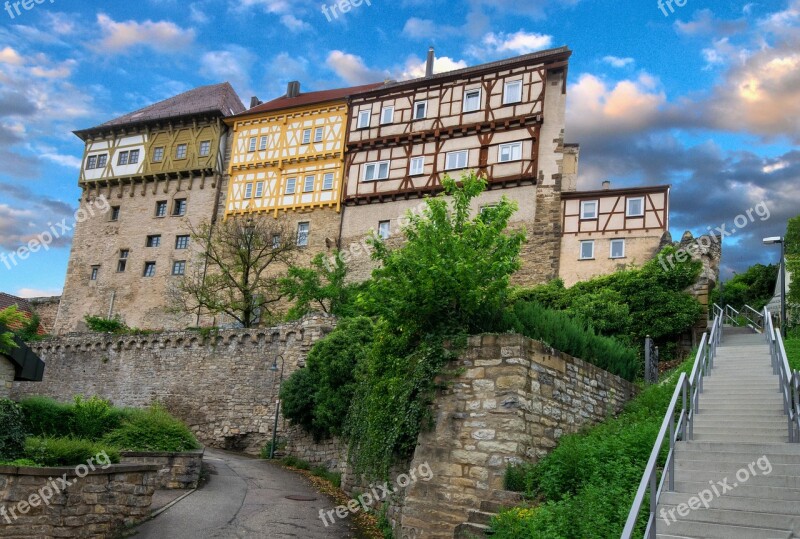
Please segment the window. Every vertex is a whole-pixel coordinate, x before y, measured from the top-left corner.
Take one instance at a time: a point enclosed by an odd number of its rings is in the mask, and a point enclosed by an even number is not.
[[[394,117],[394,106],[387,106],[382,109],[381,116],[381,125],[393,123]]]
[[[580,213],[581,219],[586,219],[586,220],[598,218],[598,201],[581,201],[581,209]]]
[[[638,197],[634,198],[627,198],[627,208],[626,215],[629,217],[642,217],[644,214],[644,197]]]
[[[309,144],[311,140],[311,129],[305,129],[303,132],[302,140],[302,144]]]
[[[504,92],[504,96],[503,103],[508,104],[521,102],[522,98],[522,80],[516,80],[514,81],[509,81],[505,83]]]
[[[124,151],[119,153],[118,160],[118,166],[125,165],[129,164],[128,163],[129,153],[128,151]]]
[[[420,175],[424,173],[425,157],[415,157],[410,160],[409,175],[413,176],[416,175]]]
[[[368,128],[370,123],[371,111],[369,110],[361,110],[358,115],[358,119],[357,126],[358,129]]]
[[[173,261],[172,276],[181,276],[185,275],[186,261]]]
[[[297,240],[297,246],[303,247],[308,245],[308,240],[310,227],[310,223],[306,222],[298,223]]]
[[[203,141],[200,143],[199,150],[199,154],[201,157],[205,157],[210,155],[211,142],[209,141]]]
[[[90,156],[87,161],[86,170],[97,168],[97,156]]]
[[[380,221],[378,227],[378,236],[384,240],[390,238],[390,233],[391,221]]]
[[[97,161],[97,168],[105,168],[105,167],[107,163],[108,156],[107,154],[103,154],[98,156]]]
[[[288,180],[287,178],[286,190],[286,194],[288,195],[295,194],[296,192],[296,178],[289,178]]]
[[[244,198],[248,199],[252,198],[253,190],[253,183],[249,183],[245,185],[245,191]]]
[[[111,215],[110,220],[113,221],[118,221],[120,216],[120,206],[113,206],[111,209]]]
[[[333,189],[334,181],[334,174],[332,173],[326,173],[323,177],[323,185],[322,189],[326,191],[331,190]]]
[[[463,108],[463,113],[472,112],[476,111],[480,109],[481,95],[481,89],[467,90],[464,95]]]
[[[175,199],[173,209],[173,216],[182,216],[186,214],[187,203],[186,199]]]
[[[129,155],[128,164],[137,164],[139,161],[140,150],[130,150]]]
[[[167,201],[158,201],[156,204],[156,209],[155,216],[158,217],[165,217],[167,213]]]
[[[315,129],[314,138],[314,142],[317,143],[323,142],[324,134],[324,129],[323,127],[319,127]]]
[[[262,136],[260,139],[259,150],[263,151],[267,149],[268,136]]]
[[[248,147],[248,151],[250,152],[254,152],[256,151],[257,143],[257,138],[252,136],[249,140]]]
[[[262,182],[257,182],[255,185],[255,197],[260,199],[263,195],[263,189],[264,183]]]
[[[312,192],[314,189],[315,176],[311,175],[312,176],[306,176],[304,180],[304,183],[303,192]]]
[[[156,267],[156,262],[151,261],[149,262],[145,262],[144,270],[143,273],[143,277],[152,277],[155,275]]]
[[[164,147],[158,147],[153,149],[153,157],[152,161],[155,162],[161,162],[163,161],[164,153]]]
[[[580,241],[580,260],[587,260],[594,259],[594,240],[587,241]]]
[[[176,159],[185,159],[187,155],[187,144],[179,144],[176,148]]]
[[[366,163],[364,169],[364,176],[363,181],[371,181],[387,179],[389,174],[389,161],[381,161],[383,162]]]
[[[427,115],[427,101],[416,101],[414,104],[414,108],[413,119],[416,120],[425,119]]]
[[[521,159],[522,149],[522,142],[517,142],[513,143],[505,144],[500,145],[499,150],[499,155],[498,159],[500,163],[505,162],[517,161]]]
[[[464,169],[468,166],[468,150],[461,150],[463,151],[450,152],[446,154],[446,170]]]
[[[614,259],[621,258],[625,257],[625,239],[616,239],[611,241],[610,252],[610,258]]]
[[[90,280],[95,282],[98,278],[100,266],[93,266],[91,267],[91,271]]]
[[[159,247],[161,243],[161,235],[148,235],[147,238],[146,243],[146,247],[150,248]]]
[[[274,234],[272,237],[272,249],[279,249],[281,245],[281,235],[279,234]]]
[[[175,250],[183,250],[188,249],[190,241],[190,235],[176,235]]]
[[[124,250],[120,250],[119,254],[119,258],[117,268],[117,272],[121,273],[125,272],[128,258],[129,256],[129,250],[125,249]]]

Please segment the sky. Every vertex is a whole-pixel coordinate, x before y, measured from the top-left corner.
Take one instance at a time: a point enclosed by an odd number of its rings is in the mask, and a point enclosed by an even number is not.
[[[729,1],[715,0],[646,0],[394,0],[342,0],[347,12],[316,0],[140,0],[136,2],[69,0],[34,0],[29,10],[0,0],[0,77],[0,255],[12,252],[49,229],[55,241],[16,265],[0,263],[0,290],[27,297],[60,294],[66,272],[71,236],[59,223],[72,224],[80,193],[76,183],[84,145],[71,131],[89,127],[198,86],[229,80],[247,105],[254,94],[264,101],[283,95],[288,81],[300,80],[304,92],[393,79],[402,80],[422,75],[428,46],[435,46],[437,73],[562,45],[572,48],[567,99],[566,140],[581,144],[579,189],[594,189],[609,179],[614,187],[672,184],[671,230],[676,240],[688,229],[696,234],[724,228],[723,279],[756,263],[778,262],[778,249],[761,245],[761,238],[784,233],[787,219],[800,211],[800,0]]]

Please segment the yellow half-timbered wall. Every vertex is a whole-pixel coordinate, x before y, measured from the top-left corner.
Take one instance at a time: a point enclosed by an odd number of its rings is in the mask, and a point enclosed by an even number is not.
[[[230,177],[225,215],[270,212],[276,215],[281,211],[333,207],[339,212],[344,169],[343,154],[345,143],[348,106],[344,100],[320,105],[266,112],[261,115],[235,120],[230,162]]]

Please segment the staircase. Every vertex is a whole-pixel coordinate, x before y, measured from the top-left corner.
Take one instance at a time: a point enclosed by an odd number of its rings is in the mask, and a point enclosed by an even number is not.
[[[505,491],[494,491],[490,500],[481,501],[480,510],[473,510],[469,511],[467,522],[459,525],[456,529],[454,535],[454,539],[478,539],[491,536],[491,530],[490,526],[492,518],[502,511],[520,505],[523,500],[521,494],[515,492]]]
[[[800,537],[800,444],[788,444],[788,429],[777,376],[773,374],[769,349],[764,336],[750,329],[725,326],[713,369],[705,381],[694,426],[694,439],[690,442],[678,442],[676,447],[675,492],[662,492],[657,512],[658,539],[771,539]],[[698,498],[701,492],[709,499],[707,509]],[[713,492],[711,482],[720,495]]]

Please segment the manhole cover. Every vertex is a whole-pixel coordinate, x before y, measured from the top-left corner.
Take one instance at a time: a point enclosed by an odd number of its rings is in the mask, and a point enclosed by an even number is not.
[[[318,498],[308,496],[298,495],[290,495],[285,498],[293,501],[306,502],[310,502],[318,500],[316,499]]]

